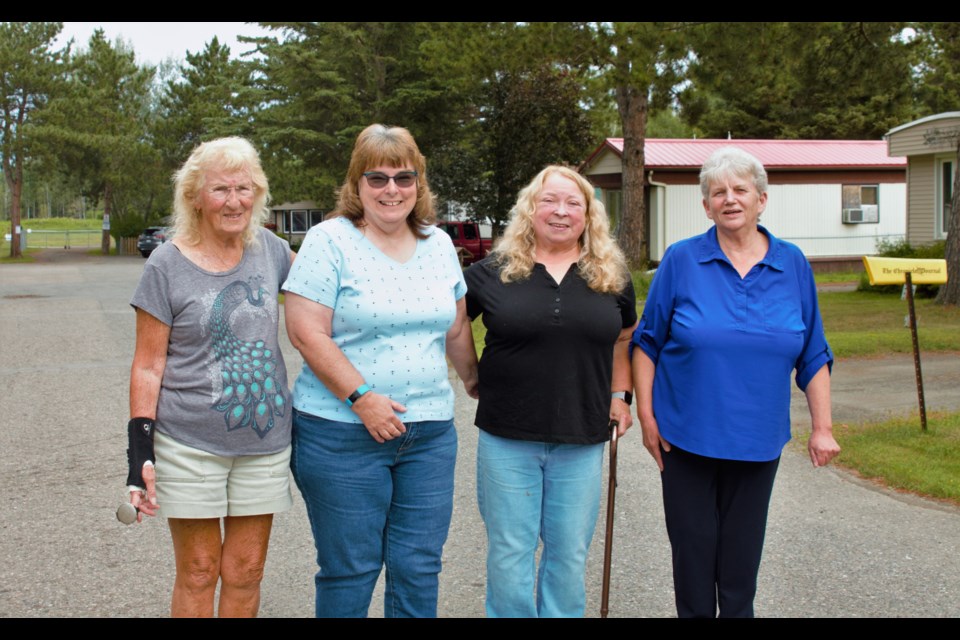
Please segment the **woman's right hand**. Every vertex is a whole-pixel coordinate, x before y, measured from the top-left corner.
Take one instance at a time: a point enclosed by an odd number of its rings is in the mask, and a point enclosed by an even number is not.
[[[645,417],[638,416],[643,436],[643,442],[645,447],[656,462],[661,473],[664,469],[662,457],[661,446],[663,452],[668,452],[672,449],[670,443],[665,440],[660,436],[657,421],[652,415]]]
[[[405,406],[392,400],[386,396],[371,391],[364,394],[352,404],[352,408],[361,420],[371,436],[380,444],[393,439],[405,433],[406,429],[396,412],[402,413],[407,411]]]
[[[151,516],[155,516],[157,512],[158,506],[156,494],[156,474],[154,464],[144,463],[142,471],[142,477],[146,488],[145,492],[137,489],[130,491],[130,502],[137,510],[137,521],[141,523],[143,515]]]

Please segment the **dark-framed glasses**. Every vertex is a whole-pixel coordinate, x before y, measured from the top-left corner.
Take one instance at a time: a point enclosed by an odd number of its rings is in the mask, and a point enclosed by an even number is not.
[[[391,179],[398,188],[408,188],[415,185],[418,174],[417,171],[402,171],[392,176],[388,176],[386,173],[372,171],[361,174],[366,178],[368,184],[371,188],[378,189],[385,187]]]

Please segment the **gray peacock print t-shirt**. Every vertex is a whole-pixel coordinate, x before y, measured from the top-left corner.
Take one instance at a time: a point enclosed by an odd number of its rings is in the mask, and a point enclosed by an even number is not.
[[[257,243],[246,247],[240,263],[230,271],[219,273],[206,272],[185,257],[172,242],[165,243],[152,252],[130,304],[147,312],[171,328],[167,358],[157,408],[157,430],[185,444],[220,456],[257,455],[283,451],[291,441],[291,400],[283,358],[278,345],[278,294],[290,268],[290,244],[262,228]]]

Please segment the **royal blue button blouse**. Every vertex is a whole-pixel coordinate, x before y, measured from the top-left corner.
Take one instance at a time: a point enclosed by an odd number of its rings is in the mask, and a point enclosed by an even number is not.
[[[824,364],[832,368],[833,356],[824,334],[812,269],[797,246],[776,238],[762,226],[758,229],[770,239],[765,257],[742,279],[720,248],[715,227],[701,235],[680,241],[668,248],[654,278],[632,345],[643,350],[656,366],[653,390],[653,408],[662,438],[680,448],[699,455],[732,460],[767,461],[777,458],[790,436],[790,375],[796,371],[796,383],[802,391]]]

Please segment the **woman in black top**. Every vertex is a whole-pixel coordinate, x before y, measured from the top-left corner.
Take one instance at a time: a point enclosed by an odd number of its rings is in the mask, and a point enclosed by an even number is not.
[[[629,402],[632,385],[627,347],[637,318],[633,288],[623,255],[610,236],[606,213],[586,179],[566,167],[548,166],[521,191],[502,240],[493,254],[467,271],[467,309],[471,319],[481,316],[488,333],[479,367],[480,400],[475,423],[481,430],[478,448],[478,502],[488,535],[486,612],[489,617],[582,617],[585,605],[585,564],[599,509],[603,444],[609,437],[609,423],[616,420],[620,436],[632,425]],[[544,545],[535,580],[534,563],[539,539]]]

